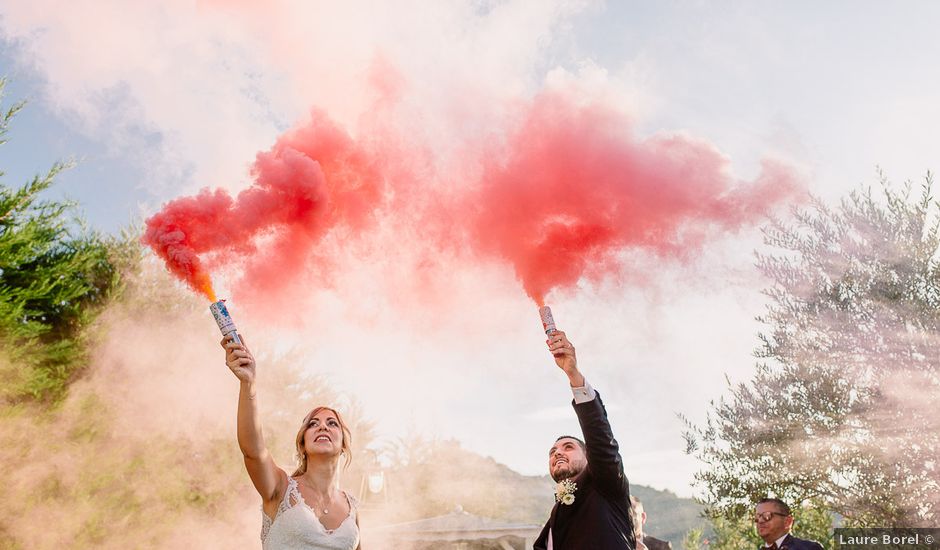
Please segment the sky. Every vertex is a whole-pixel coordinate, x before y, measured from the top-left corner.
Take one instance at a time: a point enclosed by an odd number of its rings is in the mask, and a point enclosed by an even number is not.
[[[862,185],[877,185],[877,166],[894,182],[919,181],[937,166],[934,132],[940,123],[937,29],[940,6],[932,2],[657,2],[477,1],[372,3],[272,2],[172,1],[130,4],[117,1],[38,2],[6,2],[0,9],[0,72],[9,79],[5,102],[29,99],[0,152],[5,185],[19,184],[59,159],[78,160],[49,193],[78,200],[90,226],[108,234],[142,224],[172,200],[207,188],[236,194],[255,185],[256,155],[288,141],[292,131],[326,119],[347,132],[385,177],[381,219],[369,226],[332,226],[308,238],[302,257],[275,296],[231,258],[209,262],[218,288],[253,347],[304,357],[304,371],[326,374],[337,390],[355,397],[387,439],[418,433],[454,439],[525,474],[542,474],[554,436],[577,431],[565,380],[545,351],[536,306],[513,263],[478,241],[437,247],[444,216],[430,216],[436,203],[477,199],[472,212],[496,210],[503,199],[473,193],[500,169],[501,149],[513,150],[513,128],[546,97],[563,97],[573,105],[601,105],[601,125],[639,149],[672,139],[720,160],[718,174],[738,186],[759,185],[767,160],[782,164],[801,189],[832,204]],[[614,242],[613,266],[553,288],[544,297],[576,346],[582,371],[604,397],[631,481],[691,496],[696,462],[684,454],[680,415],[701,423],[710,402],[753,372],[765,281],[753,266],[763,218],[755,215],[728,226],[706,220],[701,240],[677,253],[661,253],[656,243]],[[785,216],[803,192],[767,198],[766,212]],[[560,188],[551,202],[570,203],[587,188]],[[452,228],[473,233],[456,209],[448,211]],[[206,354],[216,353],[217,341],[207,337]],[[615,203],[617,188],[599,187]],[[535,216],[522,201],[517,216]]]

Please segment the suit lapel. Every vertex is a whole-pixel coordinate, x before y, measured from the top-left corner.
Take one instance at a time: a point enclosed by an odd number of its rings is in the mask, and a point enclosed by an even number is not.
[[[555,523],[559,504],[560,503],[556,502],[552,509],[549,520],[549,525],[550,529],[553,528]]]
[[[549,519],[542,530],[535,542],[534,547],[535,550],[543,549],[547,548],[549,536],[553,529],[558,503],[556,502],[555,506],[553,506]],[[557,548],[557,541],[553,536],[553,547]]]
[[[551,533],[553,544],[553,548],[559,548],[559,533],[555,526],[558,511],[560,503],[556,502],[552,509],[549,520],[548,526]]]
[[[533,550],[546,550],[547,546],[548,534],[550,530],[550,523],[546,523],[540,533],[533,545]]]

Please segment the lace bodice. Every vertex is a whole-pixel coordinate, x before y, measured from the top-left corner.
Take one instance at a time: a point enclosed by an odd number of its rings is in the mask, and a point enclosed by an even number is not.
[[[306,504],[294,478],[288,476],[288,487],[273,520],[262,511],[262,529],[261,536],[263,550],[353,550],[359,545],[359,530],[356,524],[357,501],[344,492],[349,504],[350,512],[347,518],[334,530],[326,530],[311,508]]]

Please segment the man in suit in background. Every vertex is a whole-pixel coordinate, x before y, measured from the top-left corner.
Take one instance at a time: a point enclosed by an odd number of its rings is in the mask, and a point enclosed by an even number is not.
[[[554,331],[549,336],[548,345],[558,367],[566,374],[574,396],[574,408],[580,424],[584,440],[569,436],[560,436],[549,451],[549,473],[558,484],[556,491],[556,503],[546,524],[534,544],[535,550],[635,550],[634,530],[630,516],[630,498],[628,481],[624,473],[622,460],[600,397],[588,383],[578,369],[574,346],[568,340],[564,332]]]
[[[633,518],[635,535],[637,542],[637,548],[640,549],[640,542],[648,550],[672,550],[671,542],[656,538],[644,533],[644,526],[647,520],[647,516],[642,503],[639,499],[631,494],[631,501],[634,512]]]
[[[790,534],[794,519],[788,505],[776,498],[764,498],[757,503],[754,520],[756,524],[758,533],[765,543],[761,550],[824,550],[818,542],[796,538]]]

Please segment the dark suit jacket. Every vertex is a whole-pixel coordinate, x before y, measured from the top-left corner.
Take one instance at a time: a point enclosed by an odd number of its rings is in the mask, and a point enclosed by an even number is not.
[[[584,438],[587,458],[587,468],[574,480],[577,485],[574,502],[570,505],[555,503],[548,521],[534,544],[534,550],[543,550],[547,548],[548,532],[552,532],[553,550],[635,550],[634,532],[629,509],[630,505],[629,484],[624,472],[618,445],[613,436],[599,393],[592,401],[574,405]]]
[[[642,541],[645,546],[650,550],[672,550],[671,542],[656,538],[648,535],[644,535]]]
[[[797,538],[788,534],[780,546],[780,550],[823,550],[823,547],[818,542]]]

